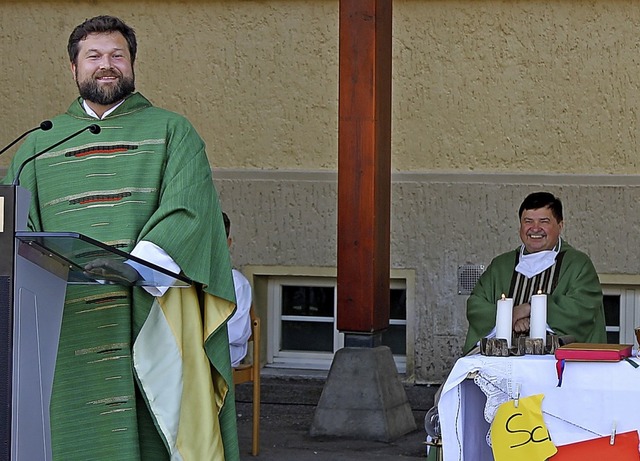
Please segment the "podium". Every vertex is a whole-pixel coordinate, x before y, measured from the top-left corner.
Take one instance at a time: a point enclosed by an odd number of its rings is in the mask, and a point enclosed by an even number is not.
[[[21,186],[0,186],[0,292],[0,460],[23,461],[48,461],[52,459],[49,411],[57,351],[67,284],[113,284],[130,286],[187,287],[191,285],[191,280],[81,234],[72,232],[27,232],[27,223],[30,201],[30,192]],[[85,271],[86,263],[100,260],[103,268],[93,274]],[[134,281],[123,276],[121,268],[136,267],[138,278]]]

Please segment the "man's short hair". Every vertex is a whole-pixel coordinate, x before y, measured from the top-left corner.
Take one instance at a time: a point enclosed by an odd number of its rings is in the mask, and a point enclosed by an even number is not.
[[[131,59],[132,66],[136,58],[137,47],[137,43],[134,29],[130,27],[117,17],[102,15],[87,20],[76,27],[70,35],[67,48],[70,60],[75,65],[79,51],[79,42],[85,39],[90,33],[102,33],[119,32],[123,35],[127,42]]]
[[[225,212],[222,212],[222,215],[225,229],[226,237],[229,238],[230,232],[231,223],[229,218]]]
[[[519,217],[521,220],[524,210],[533,210],[547,207],[551,209],[553,215],[556,219],[559,222],[563,221],[563,213],[561,200],[549,192],[535,192],[527,196],[522,203],[519,209]]]

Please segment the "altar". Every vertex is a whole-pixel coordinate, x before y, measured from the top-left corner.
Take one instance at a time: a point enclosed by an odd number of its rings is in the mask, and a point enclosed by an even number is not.
[[[614,426],[617,434],[640,429],[640,366],[640,360],[634,358],[617,362],[567,362],[564,370],[562,384],[559,388],[555,357],[551,355],[528,355],[517,357],[492,357],[480,355],[459,358],[443,386],[438,406],[442,437],[444,461],[493,461],[492,451],[487,441],[490,424],[498,407],[506,401],[537,394],[543,394],[542,409],[544,420],[554,444],[558,446],[603,436],[611,436]]]

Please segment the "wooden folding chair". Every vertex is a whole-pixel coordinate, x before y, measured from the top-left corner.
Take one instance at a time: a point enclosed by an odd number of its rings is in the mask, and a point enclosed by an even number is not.
[[[260,319],[256,316],[252,304],[250,309],[251,327],[251,335],[248,341],[253,343],[251,363],[242,363],[233,368],[233,379],[234,385],[249,382],[253,382],[252,421],[252,447],[251,454],[256,457],[259,453],[259,432],[260,410]]]

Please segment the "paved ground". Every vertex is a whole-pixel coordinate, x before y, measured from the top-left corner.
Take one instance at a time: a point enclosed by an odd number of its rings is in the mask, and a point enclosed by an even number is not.
[[[425,460],[425,448],[424,415],[433,403],[433,398],[436,388],[430,386],[404,385],[416,422],[417,430],[389,443],[367,441],[333,437],[328,438],[310,437],[309,432],[313,419],[315,408],[321,394],[324,380],[322,376],[297,376],[293,373],[286,376],[267,374],[262,376],[261,433],[260,455],[256,457],[251,456],[251,384],[240,384],[236,390],[236,397],[238,417],[238,427],[242,461],[260,460],[283,461],[339,461],[413,459]]]

